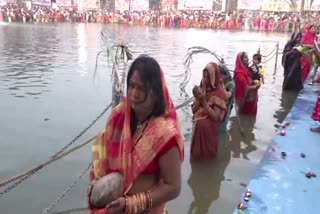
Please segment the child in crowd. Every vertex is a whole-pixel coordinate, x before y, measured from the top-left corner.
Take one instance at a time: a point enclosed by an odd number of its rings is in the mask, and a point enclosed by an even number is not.
[[[264,73],[263,69],[261,65],[261,61],[262,57],[261,54],[258,53],[253,55],[253,58],[251,67],[250,67],[252,71],[253,82],[255,85],[259,84],[264,83]]]

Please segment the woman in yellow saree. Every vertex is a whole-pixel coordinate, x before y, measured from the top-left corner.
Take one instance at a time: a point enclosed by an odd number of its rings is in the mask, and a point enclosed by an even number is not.
[[[90,178],[92,182],[112,172],[119,172],[123,175],[125,183],[125,191],[121,197],[107,206],[105,209],[96,209],[89,203],[90,212],[94,214],[106,213],[111,214],[134,213],[147,213],[156,214],[165,213],[165,203],[175,198],[179,195],[181,187],[181,163],[183,160],[183,144],[180,132],[175,108],[170,98],[163,74],[157,61],[150,57],[146,56],[139,56],[132,64],[129,70],[127,80],[127,97],[118,106],[114,108],[107,122],[105,131],[99,134],[93,148],[93,168]]]

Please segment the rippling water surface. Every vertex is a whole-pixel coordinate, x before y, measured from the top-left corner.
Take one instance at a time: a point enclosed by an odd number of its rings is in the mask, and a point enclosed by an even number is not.
[[[239,51],[247,51],[252,56],[260,46],[263,55],[270,53],[278,40],[281,48],[287,40],[287,35],[266,34],[253,32],[234,32],[188,29],[184,30],[167,29],[88,24],[30,25],[9,24],[0,26],[0,127],[1,133],[0,156],[0,179],[6,178],[31,167],[46,159],[72,139],[96,117],[111,101],[111,64],[103,54],[99,59],[97,75],[93,78],[96,54],[103,48],[100,36],[101,31],[107,32],[108,37],[114,41],[126,41],[133,52],[135,57],[143,53],[149,54],[157,59],[164,70],[171,95],[175,103],[180,104],[192,95],[191,88],[200,81],[202,69],[208,61],[214,60],[209,56],[203,55],[195,56],[192,66],[192,77],[184,92],[179,89],[179,84],[182,80],[175,77],[184,72],[182,60],[190,46],[203,46],[224,56],[226,62],[232,70],[236,55]],[[240,136],[238,123],[236,117],[232,116],[229,126],[230,131],[221,137],[218,159],[214,162],[191,165],[189,161],[190,144],[191,114],[189,107],[179,110],[179,117],[185,139],[185,161],[183,165],[183,189],[179,198],[169,204],[169,213],[193,213],[197,214],[212,213],[231,213],[237,204],[240,196],[275,133],[274,125],[282,121],[290,109],[295,98],[295,94],[282,94],[281,85],[283,78],[280,62],[274,73],[275,57],[264,65],[266,74],[265,83],[260,90],[259,110],[256,121],[245,120],[242,125],[246,127],[245,138]],[[30,214],[41,213],[81,172],[88,164],[91,158],[90,147],[88,146],[47,167],[9,193],[0,198],[0,212],[8,214],[25,213]],[[58,205],[53,211],[58,211],[86,206],[86,196],[87,176]],[[103,128],[106,120],[105,116],[80,140],[85,140]]]

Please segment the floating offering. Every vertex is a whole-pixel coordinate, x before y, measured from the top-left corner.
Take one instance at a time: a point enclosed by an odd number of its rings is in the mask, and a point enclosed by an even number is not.
[[[285,136],[286,135],[286,131],[284,130],[282,130],[278,133],[282,136]]]
[[[245,193],[245,197],[251,198],[249,197],[251,197],[251,193],[252,192],[248,191]]]
[[[306,177],[309,178],[314,178],[318,176],[313,172],[308,172],[307,174],[306,172]]]
[[[311,172],[307,172],[309,173],[306,173],[306,177],[309,178],[313,177],[312,176]]]
[[[290,125],[291,124],[290,121],[286,121],[285,123],[284,121],[284,124],[286,127]]]
[[[239,211],[243,211],[245,208],[244,204],[242,202],[240,203],[239,203],[238,207]]]

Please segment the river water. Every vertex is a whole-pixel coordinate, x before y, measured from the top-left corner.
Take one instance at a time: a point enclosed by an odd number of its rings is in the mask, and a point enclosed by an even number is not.
[[[192,95],[191,90],[194,85],[199,83],[202,69],[208,61],[212,61],[212,57],[205,55],[195,56],[192,66],[192,77],[184,93],[179,88],[180,80],[176,76],[184,72],[182,61],[190,46],[203,46],[224,56],[226,62],[232,70],[238,52],[247,51],[251,57],[260,46],[263,55],[270,53],[278,40],[282,48],[287,39],[287,35],[252,32],[235,32],[187,29],[164,29],[134,26],[86,24],[32,25],[9,24],[0,26],[0,127],[1,133],[0,156],[0,179],[12,176],[45,160],[65,145],[94,119],[111,102],[111,65],[105,55],[99,56],[97,74],[93,79],[96,55],[103,47],[99,32],[104,31],[112,41],[123,41],[127,42],[135,57],[143,53],[151,55],[158,60],[165,73],[170,92],[175,104],[180,104]],[[242,124],[246,131],[245,136],[241,137],[237,120],[233,113],[229,126],[230,131],[221,137],[218,160],[203,164],[190,164],[189,158],[190,146],[191,112],[188,106],[178,111],[182,132],[185,138],[185,160],[183,166],[183,187],[181,195],[168,206],[170,213],[193,213],[197,214],[212,213],[231,213],[236,206],[244,189],[275,133],[275,125],[282,121],[292,106],[295,96],[291,94],[282,94],[281,86],[283,78],[280,62],[274,72],[275,58],[264,64],[265,84],[260,88],[259,107],[256,121],[245,120]],[[29,214],[41,213],[69,185],[80,175],[91,159],[90,146],[88,146],[48,166],[10,192],[0,197],[0,212],[8,214],[24,213]],[[53,211],[57,211],[85,207],[86,201],[87,175],[57,206]],[[107,114],[79,140],[84,141],[103,128]]]

